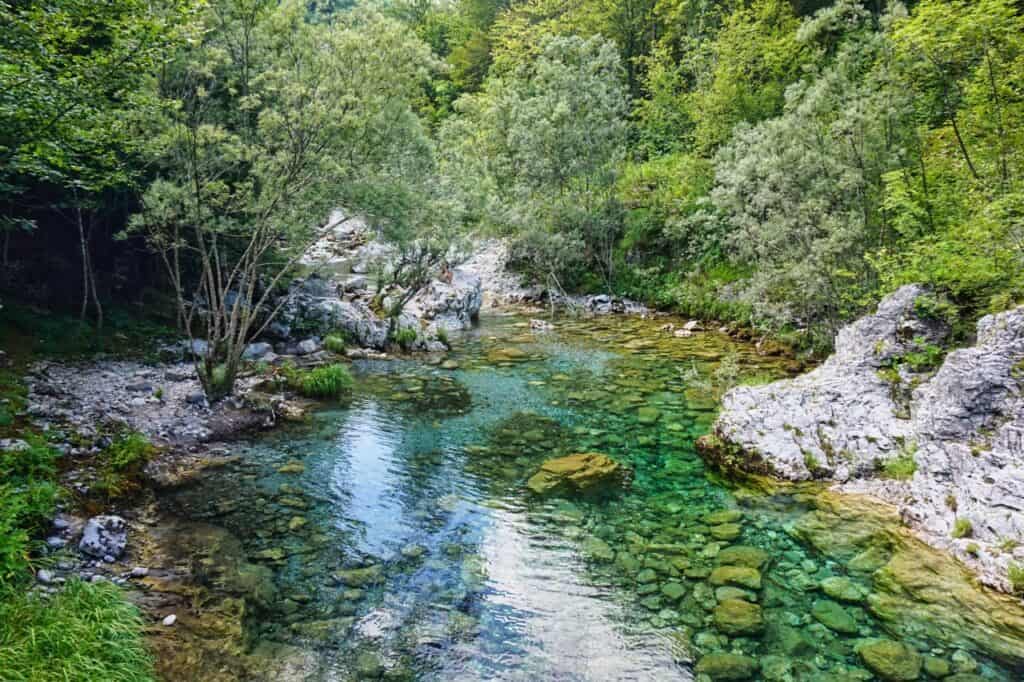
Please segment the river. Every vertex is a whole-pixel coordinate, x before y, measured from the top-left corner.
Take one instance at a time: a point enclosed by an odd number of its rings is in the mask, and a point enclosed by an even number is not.
[[[1011,600],[976,589],[961,568],[912,540],[887,513],[857,499],[850,505],[813,487],[769,489],[728,484],[706,469],[693,444],[712,424],[716,402],[711,377],[728,370],[754,380],[783,376],[785,360],[758,356],[752,348],[711,331],[680,339],[661,331],[654,320],[616,317],[558,321],[551,332],[532,332],[523,316],[492,314],[456,342],[444,365],[422,359],[355,362],[356,391],[344,404],[324,406],[307,425],[289,427],[234,448],[241,457],[160,498],[161,510],[184,522],[227,529],[266,586],[248,599],[245,619],[249,644],[282,643],[309,651],[308,679],[480,680],[690,680],[698,669],[722,679],[809,680],[876,680],[857,648],[878,638],[892,639],[928,676],[961,671],[961,679],[1014,680],[1024,675],[1024,653]],[[537,498],[523,484],[545,459],[578,452],[602,452],[630,468],[632,481],[620,493],[595,499]],[[211,589],[232,583],[231,566],[212,571]]]

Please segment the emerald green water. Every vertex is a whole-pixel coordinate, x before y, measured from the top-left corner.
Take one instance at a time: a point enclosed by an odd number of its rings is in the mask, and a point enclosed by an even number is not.
[[[962,613],[928,610],[921,588],[883,582],[902,551],[887,529],[827,512],[807,490],[761,494],[732,489],[709,474],[693,445],[713,421],[714,398],[687,370],[707,375],[730,353],[747,374],[781,373],[779,364],[714,333],[681,340],[660,332],[653,321],[616,318],[559,322],[554,332],[532,334],[521,317],[492,316],[456,344],[455,370],[417,360],[356,362],[357,391],[349,403],[318,411],[310,425],[295,426],[235,449],[243,456],[160,500],[164,509],[179,518],[221,526],[240,540],[250,578],[245,620],[252,645],[276,641],[311,651],[315,665],[305,679],[530,680],[694,680],[697,661],[720,652],[744,654],[757,662],[751,680],[875,680],[854,647],[871,637],[892,637],[926,656],[933,672],[961,670],[991,681],[1022,679],[1024,652],[1013,654],[1016,631],[994,638]],[[590,450],[606,454],[631,468],[629,488],[601,499],[537,499],[523,485],[545,459]],[[823,593],[823,581],[834,577],[847,594],[837,601]],[[949,568],[935,568],[936,587],[947,593],[946,578]],[[924,564],[940,560],[922,553]]]

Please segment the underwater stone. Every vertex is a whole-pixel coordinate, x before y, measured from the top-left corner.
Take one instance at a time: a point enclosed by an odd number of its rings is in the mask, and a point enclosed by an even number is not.
[[[839,601],[854,603],[858,603],[864,600],[867,591],[859,585],[847,578],[835,576],[823,579],[820,586],[823,592],[828,596]]]
[[[743,518],[743,514],[740,510],[732,509],[723,509],[705,514],[702,519],[707,525],[718,525],[726,523],[734,523],[739,521]]]
[[[948,661],[938,657],[929,655],[924,657],[923,662],[923,668],[927,675],[934,678],[944,678],[951,674],[951,667]]]
[[[755,569],[743,566],[719,566],[712,571],[709,577],[709,582],[714,585],[718,586],[731,584],[756,590],[761,589],[761,575],[759,571]]]
[[[664,584],[661,588],[661,592],[664,596],[673,601],[677,601],[686,594],[686,590],[685,586],[677,582],[670,582]]]
[[[855,619],[840,605],[836,601],[822,599],[815,601],[812,606],[812,616],[828,628],[834,631],[845,634],[857,634],[858,630]]]
[[[361,588],[367,585],[379,582],[383,576],[383,571],[381,565],[372,565],[368,567],[335,572],[334,576],[337,581],[349,587]]]
[[[287,474],[300,474],[305,472],[305,465],[301,462],[296,460],[292,460],[277,468],[278,473]]]
[[[886,639],[880,639],[857,646],[857,652],[868,667],[884,680],[901,681],[910,681],[917,680],[920,676],[923,662],[920,654],[914,649],[900,642]]]
[[[637,582],[642,584],[651,583],[657,580],[657,576],[655,572],[651,569],[643,569],[636,577]]]
[[[527,481],[527,487],[537,495],[557,494],[567,492],[592,493],[611,486],[621,484],[623,480],[623,469],[618,463],[605,455],[597,453],[579,453],[550,460],[543,463],[539,471]]]
[[[610,545],[602,539],[595,537],[588,537],[581,545],[583,552],[591,558],[599,561],[608,562],[612,561],[615,555],[614,551]]]
[[[721,602],[730,599],[741,599],[753,602],[757,602],[757,596],[755,592],[732,586],[723,586],[715,589],[714,593],[717,600]]]
[[[701,658],[695,669],[697,673],[707,675],[714,681],[723,680],[728,681],[749,679],[754,676],[759,667],[757,661],[750,657],[739,654],[729,653],[711,653]]]
[[[768,553],[761,549],[756,547],[745,545],[734,545],[724,549],[719,553],[717,558],[719,563],[725,565],[735,565],[758,569],[768,561]]]
[[[722,602],[714,609],[713,616],[716,627],[723,632],[730,635],[742,635],[755,634],[763,629],[764,623],[760,606],[740,599],[729,599]]]
[[[729,541],[738,538],[742,531],[740,524],[730,523],[718,525],[710,527],[710,534],[717,540]]]
[[[640,407],[637,412],[637,421],[643,425],[651,425],[657,422],[661,415],[661,412],[657,408],[647,406],[643,407]]]

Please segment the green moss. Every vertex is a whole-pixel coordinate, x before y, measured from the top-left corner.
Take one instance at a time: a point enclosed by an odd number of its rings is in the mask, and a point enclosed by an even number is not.
[[[954,527],[951,533],[952,538],[961,538],[970,537],[973,533],[973,527],[971,521],[965,518],[957,518],[954,524]]]
[[[980,550],[979,546],[975,543],[969,543],[966,548],[967,553],[971,555],[976,557],[980,554]]]
[[[821,464],[811,452],[807,451],[803,451],[804,464],[812,476],[816,476],[821,470]]]
[[[143,641],[141,620],[137,609],[125,600],[119,588],[108,582],[89,584],[75,580],[68,583],[56,595],[48,596],[38,593],[10,592],[0,597],[0,668],[4,680],[25,681],[59,680],[66,682],[146,682],[154,679],[152,662]]]
[[[911,441],[906,443],[902,446],[900,454],[896,457],[885,462],[882,466],[882,470],[884,477],[896,480],[908,480],[912,478],[917,468],[915,457],[917,447],[915,441]]]

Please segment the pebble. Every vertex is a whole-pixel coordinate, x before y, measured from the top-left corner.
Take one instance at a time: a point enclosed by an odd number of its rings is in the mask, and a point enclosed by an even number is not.
[[[146,577],[149,573],[149,567],[144,567],[138,566],[132,568],[130,572],[130,577],[135,578]]]
[[[174,614],[170,614],[163,618],[161,622],[165,626],[169,627],[174,625],[177,620],[177,616]]]
[[[54,580],[54,575],[52,571],[46,569],[42,569],[37,572],[36,577],[39,582],[45,584],[51,584]]]

